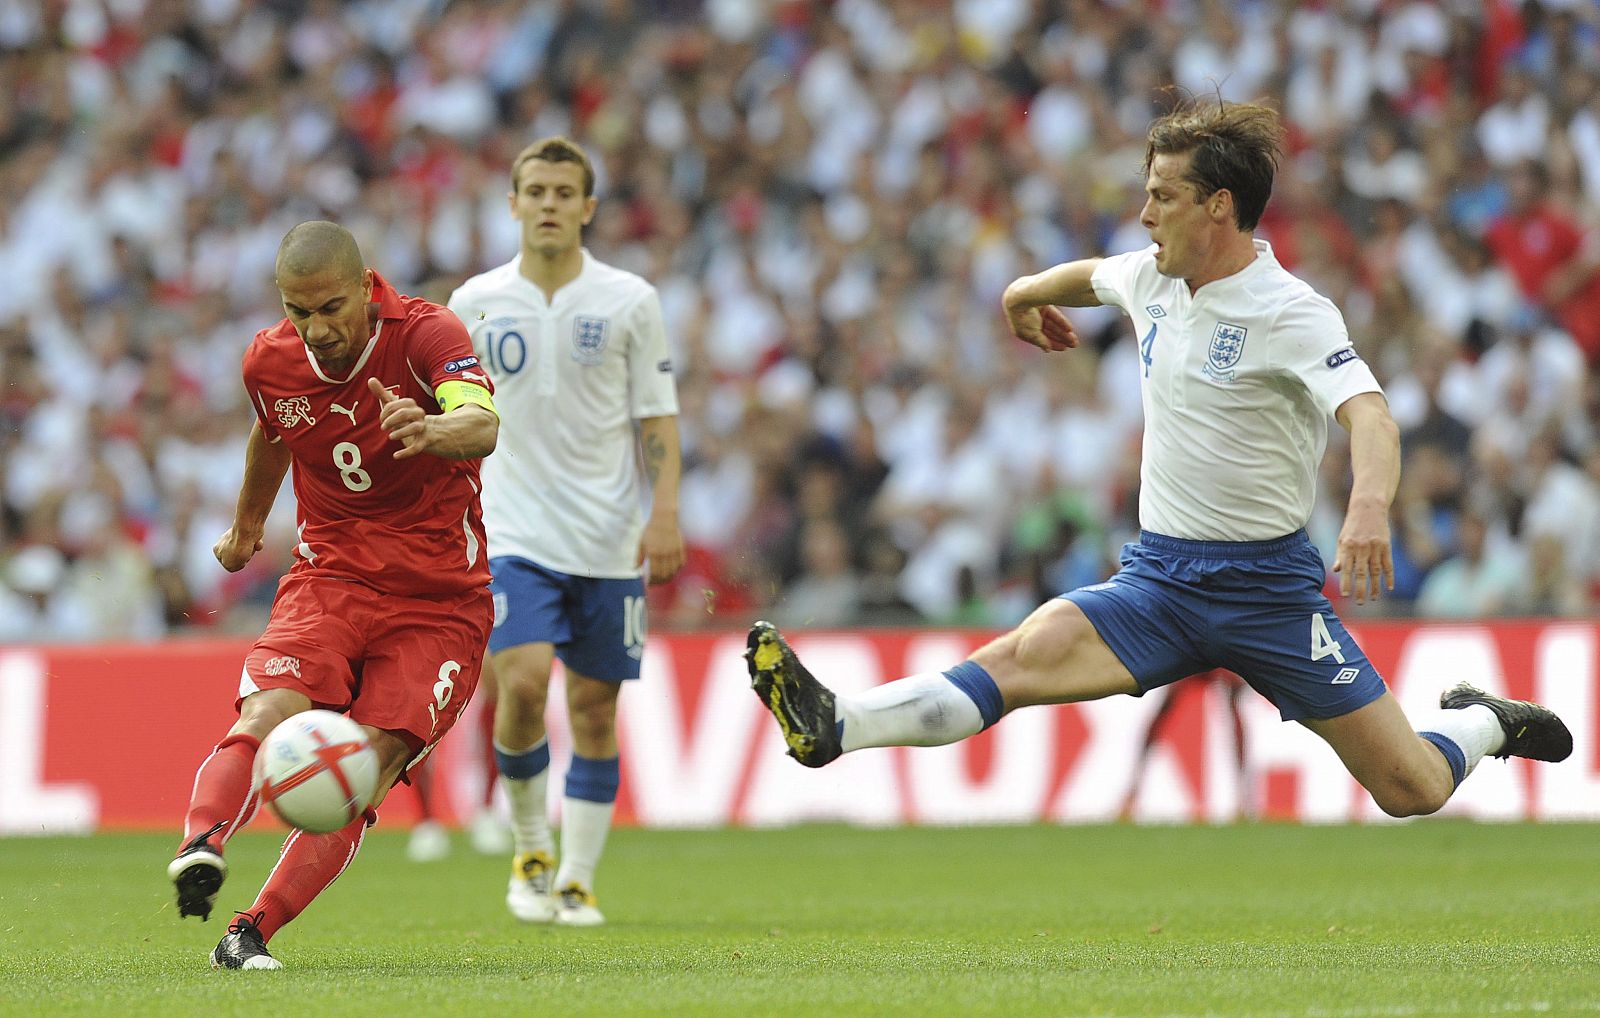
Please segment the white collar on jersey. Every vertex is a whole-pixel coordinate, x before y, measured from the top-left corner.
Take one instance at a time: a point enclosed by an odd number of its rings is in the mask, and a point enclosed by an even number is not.
[[[361,370],[370,358],[378,342],[385,319],[380,318],[372,336],[369,340],[367,345],[347,376],[343,379],[331,378],[322,369],[309,348],[303,345],[304,352],[311,367],[315,374],[323,381],[330,384],[345,384],[352,380]]]
[[[1269,242],[1258,238],[1251,238],[1257,256],[1237,271],[1229,275],[1205,284],[1191,295],[1197,299],[1202,293],[1212,294],[1247,282],[1265,267],[1278,265],[1277,260]]]
[[[545,303],[547,307],[554,307],[555,300],[546,300],[543,290],[531,280],[521,273],[522,254],[520,249],[507,266],[514,278],[521,281],[528,289],[537,294],[541,302]],[[588,275],[596,261],[586,247],[580,247],[582,262],[579,273],[556,291],[556,298],[571,289]]]

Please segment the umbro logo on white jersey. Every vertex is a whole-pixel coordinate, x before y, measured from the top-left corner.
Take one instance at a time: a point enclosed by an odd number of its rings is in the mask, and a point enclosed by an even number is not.
[[[355,410],[359,405],[359,401],[353,401],[351,408],[347,409],[336,403],[330,406],[330,412],[338,413],[348,416],[353,427],[356,423]]]

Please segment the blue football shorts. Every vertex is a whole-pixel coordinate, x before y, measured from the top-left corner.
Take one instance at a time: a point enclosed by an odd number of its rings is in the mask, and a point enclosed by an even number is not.
[[[582,577],[549,569],[518,557],[504,556],[490,559],[494,621],[488,644],[491,654],[528,643],[546,642],[554,645],[556,657],[577,675],[602,681],[617,682],[638,678],[645,637],[645,598],[642,578]]]
[[[1284,720],[1335,718],[1380,698],[1387,687],[1322,593],[1326,572],[1319,554],[1303,530],[1281,539],[1258,542],[1208,542],[1177,539],[1146,532],[1122,549],[1121,568],[1110,580],[1060,595],[1078,605],[1144,692],[1185,677],[1217,668],[1233,671],[1276,706]]]

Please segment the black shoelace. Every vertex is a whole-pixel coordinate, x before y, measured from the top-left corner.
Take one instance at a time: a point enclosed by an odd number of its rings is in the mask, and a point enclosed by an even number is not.
[[[228,933],[242,935],[253,935],[256,940],[263,942],[258,926],[265,914],[263,910],[252,915],[247,912],[235,912],[236,918],[228,928]]]

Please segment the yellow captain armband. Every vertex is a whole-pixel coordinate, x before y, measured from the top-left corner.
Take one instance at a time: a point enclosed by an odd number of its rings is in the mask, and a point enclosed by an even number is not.
[[[458,379],[449,379],[439,384],[435,391],[435,397],[443,413],[448,413],[464,405],[474,404],[482,407],[499,416],[489,391],[480,385]]]

